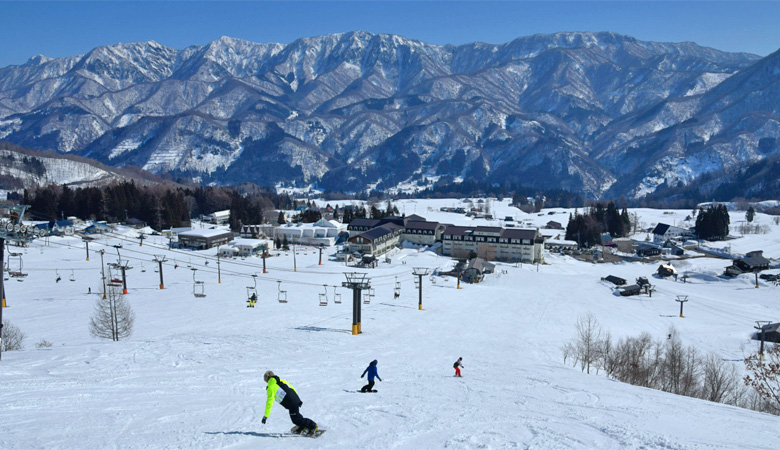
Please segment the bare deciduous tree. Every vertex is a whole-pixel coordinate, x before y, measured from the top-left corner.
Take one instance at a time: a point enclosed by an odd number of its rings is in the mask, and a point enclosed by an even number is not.
[[[110,339],[117,341],[121,338],[127,337],[131,335],[134,323],[135,316],[127,301],[123,297],[116,288],[110,287],[107,291],[107,299],[100,297],[95,304],[95,311],[90,321],[90,333],[94,336],[99,338]]]
[[[742,393],[739,382],[740,378],[735,366],[727,363],[721,358],[713,354],[711,354],[703,360],[703,370],[701,394],[701,398],[715,402],[731,404],[736,404]]]
[[[780,412],[780,346],[775,345],[764,352],[768,361],[762,361],[759,354],[751,355],[745,359],[745,363],[747,371],[753,373],[744,377],[744,383],[756,390],[762,398],[767,401],[766,406],[776,414]]]
[[[562,349],[564,353],[564,361],[569,357],[573,358],[573,364],[579,364],[582,370],[590,373],[591,366],[598,368],[604,366],[598,363],[603,354],[603,348],[604,341],[602,337],[602,330],[595,317],[592,313],[588,314],[579,318],[576,324],[576,331],[577,335],[574,341],[565,345]]]
[[[6,320],[3,320],[2,327],[2,334],[0,337],[0,350],[4,351],[21,350],[23,347],[23,342],[26,336],[20,329]]]

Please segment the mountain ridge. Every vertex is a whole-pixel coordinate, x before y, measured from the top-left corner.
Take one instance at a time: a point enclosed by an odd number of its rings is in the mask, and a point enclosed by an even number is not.
[[[34,57],[24,65],[0,68],[0,138],[22,146],[81,154],[113,166],[132,164],[149,170],[217,185],[250,182],[270,185],[283,181],[317,185],[333,190],[391,189],[422,178],[474,178],[487,181],[561,187],[597,198],[608,194],[640,197],[663,184],[691,181],[705,172],[723,169],[723,164],[750,163],[779,150],[758,153],[756,143],[779,135],[774,95],[760,96],[762,89],[771,89],[779,74],[750,68],[774,64],[753,54],[724,52],[690,43],[657,43],[609,32],[569,32],[521,37],[503,44],[434,45],[396,35],[356,31],[298,39],[288,44],[260,44],[224,36],[205,45],[176,50],[152,41],[98,47],[84,55],[55,59]],[[720,115],[698,106],[725,87],[721,99],[735,102],[722,124]],[[685,145],[702,140],[702,150],[717,155],[706,163],[683,158]],[[741,120],[753,121],[753,138],[737,131]],[[710,129],[691,127],[692,121],[706,118]],[[759,86],[759,94],[741,93],[750,86]],[[685,129],[689,135],[669,133],[670,129]],[[718,135],[718,145],[708,145],[711,135]],[[758,115],[751,109],[754,104],[763,105]],[[738,82],[725,83],[739,73]]]

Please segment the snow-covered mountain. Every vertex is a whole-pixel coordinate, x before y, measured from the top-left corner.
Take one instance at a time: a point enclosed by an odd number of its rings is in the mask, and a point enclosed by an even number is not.
[[[137,170],[129,170],[122,168],[113,168],[86,158],[70,155],[64,155],[51,152],[43,152],[20,148],[8,143],[0,143],[0,192],[7,191],[15,191],[36,186],[45,186],[51,184],[65,184],[73,187],[102,186],[120,181],[131,181],[142,184],[151,183],[163,183],[162,179],[152,174]]]
[[[525,37],[500,45],[477,43],[459,46],[438,46],[393,35],[355,32],[300,39],[290,44],[260,44],[224,37],[205,45],[174,50],[153,42],[101,46],[84,55],[58,59],[35,57],[23,65],[0,68],[0,139],[29,147],[75,153],[115,166],[132,164],[157,173],[170,173],[207,183],[230,184],[251,181],[262,185],[291,180],[337,190],[357,190],[376,185],[381,190],[425,176],[469,177],[494,182],[570,189],[598,197],[606,194],[640,196],[662,184],[687,183],[699,175],[737,164],[749,163],[777,152],[777,55],[765,58],[743,53],[727,53],[689,43],[652,43],[613,33],[563,33]]]

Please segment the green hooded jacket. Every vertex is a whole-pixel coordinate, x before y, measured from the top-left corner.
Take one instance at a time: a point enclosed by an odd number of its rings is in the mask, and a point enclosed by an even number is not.
[[[288,409],[292,406],[300,406],[301,402],[294,387],[285,380],[276,376],[269,378],[266,389],[267,391],[267,398],[264,417],[269,417],[274,401],[278,402]]]

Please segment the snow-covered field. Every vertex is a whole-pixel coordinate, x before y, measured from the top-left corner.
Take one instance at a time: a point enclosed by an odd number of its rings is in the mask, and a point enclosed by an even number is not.
[[[6,251],[22,252],[25,281],[6,280],[7,304],[2,316],[27,334],[24,350],[3,353],[0,368],[0,448],[5,449],[410,449],[739,449],[775,449],[779,417],[623,384],[564,364],[561,347],[573,338],[577,319],[591,312],[614,339],[647,332],[662,339],[673,325],[686,345],[736,361],[758,350],[750,338],[756,320],[779,321],[780,288],[762,282],[757,290],[752,275],[728,280],[717,277],[729,262],[706,257],[674,262],[693,277],[686,283],[653,279],[658,289],[654,296],[618,297],[600,278],[612,274],[629,280],[653,274],[659,264],[592,264],[548,253],[542,266],[500,264],[482,284],[457,287],[453,279],[424,277],[422,312],[412,278],[413,267],[449,267],[449,260],[427,251],[399,250],[375,269],[360,269],[369,276],[376,295],[362,310],[362,335],[351,335],[351,292],[340,286],[350,268],[305,249],[271,258],[265,275],[259,258],[221,260],[219,282],[214,251],[167,251],[163,237],[150,237],[140,247],[134,231],[120,229],[114,237],[90,243],[90,261],[79,238],[51,238],[47,246],[39,239],[26,249],[7,247]],[[130,261],[127,298],[136,316],[133,336],[118,342],[94,339],[87,328],[101,287],[99,250],[105,250],[104,262],[116,262],[119,242],[121,257]],[[266,425],[261,424],[265,400],[264,372],[270,369],[293,384],[304,402],[302,413],[329,431],[316,440],[286,435],[292,425],[286,411],[277,403]],[[395,203],[402,212],[454,224],[496,224],[437,210],[460,200],[420,200]],[[769,226],[771,233],[731,240],[732,253],[763,249],[767,258],[780,256],[780,227],[760,213],[755,220]],[[569,211],[527,215],[496,201],[493,214],[541,225],[552,219],[566,225]],[[659,221],[679,225],[690,211],[635,210],[648,228]],[[372,359],[378,359],[377,394],[355,393],[366,381],[359,376]],[[253,285],[251,274],[257,274],[258,303],[254,309],[246,307],[247,287]],[[160,290],[153,255],[165,255],[164,290]],[[193,297],[193,272],[188,267],[198,268],[194,276],[205,283],[206,298]],[[463,378],[453,378],[452,363],[463,356]],[[287,292],[288,304],[277,302],[278,280]],[[676,295],[690,296],[681,319]],[[392,298],[396,279],[402,284],[400,298]],[[333,303],[334,286],[339,286],[342,304]],[[318,305],[326,284],[329,306]],[[54,344],[49,348],[35,348],[43,339]],[[734,211],[733,226],[745,215]]]

